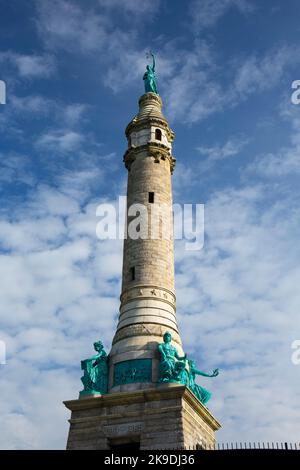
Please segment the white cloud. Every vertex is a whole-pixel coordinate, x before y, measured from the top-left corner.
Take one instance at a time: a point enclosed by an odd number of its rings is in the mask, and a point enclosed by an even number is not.
[[[284,46],[270,51],[261,57],[254,55],[242,60],[238,67],[238,69],[233,83],[234,93],[239,97],[244,99],[254,92],[261,92],[269,89],[277,85],[282,78],[288,66],[295,64],[300,59],[297,59],[299,52],[298,48]]]
[[[201,30],[205,28],[213,27],[231,8],[235,8],[243,14],[247,14],[252,12],[254,8],[253,3],[251,3],[247,0],[194,0],[191,5],[190,9],[191,11],[191,15],[195,30]]]
[[[250,174],[268,178],[282,178],[288,176],[297,176],[300,171],[300,137],[299,130],[300,120],[298,114],[298,107],[292,104],[286,96],[281,105],[281,115],[291,126],[290,145],[285,147],[279,148],[277,152],[257,155],[253,160],[246,168],[242,170],[242,175],[247,178]]]
[[[126,52],[131,49],[134,49],[132,41],[135,35],[135,29],[140,27],[143,22],[149,20],[158,10],[160,4],[160,0],[145,0],[141,2],[137,0],[129,0],[125,2],[121,0],[98,0],[98,5],[94,3],[94,8],[83,7],[79,5],[66,0],[45,0],[41,2],[36,1],[37,17],[36,23],[39,33],[43,39],[47,47],[54,48],[64,48],[70,51],[74,51],[79,48],[79,52],[93,52],[104,53],[109,60],[111,52],[115,58],[116,54],[120,51]],[[123,29],[116,26],[115,13],[125,13],[126,24]],[[134,22],[135,18],[139,21]]]
[[[63,0],[46,1],[40,2],[36,2],[36,6],[38,13],[37,25],[39,33],[48,47],[65,47],[66,49],[73,50],[78,47],[83,51],[89,51],[102,50],[107,44],[107,40],[109,24],[106,18],[103,14],[98,14],[94,11],[80,8],[79,5]]]
[[[98,0],[99,5],[104,8],[117,10],[119,12],[124,12],[131,15],[131,18],[136,16],[140,19],[141,17],[146,18],[152,17],[153,14],[158,11],[160,4],[160,0],[145,0],[142,2],[138,0],[128,0],[125,2],[122,0]]]
[[[137,47],[137,32],[140,26],[156,12],[160,1],[149,1],[139,2],[132,0],[125,2],[118,0],[107,1],[99,0],[100,8],[88,9],[67,1],[53,1],[46,0],[37,3],[37,27],[40,35],[47,47],[55,49],[64,49],[74,54],[90,54],[90,59],[99,63],[99,78],[104,84],[115,92],[120,91],[140,77],[141,91],[143,86],[142,77],[145,67],[145,48]],[[116,27],[115,12],[119,11],[126,14],[126,22],[123,27]],[[135,17],[139,21],[133,21]],[[94,53],[97,52],[96,59]]]
[[[84,140],[84,136],[77,132],[70,130],[63,131],[62,129],[58,131],[53,131],[43,134],[37,139],[36,143],[37,147],[51,152],[56,151],[64,153],[74,151],[79,148]]]
[[[208,43],[194,39],[189,49],[184,48],[179,40],[166,42],[157,55],[158,85],[164,96],[169,118],[192,123],[202,120],[229,107],[236,106],[251,95],[271,89],[277,85],[283,77],[286,69],[297,62],[298,48],[284,46],[268,51],[263,56],[253,53],[227,64],[226,75],[229,79],[229,85],[224,85],[220,78],[222,74],[215,49]],[[75,55],[83,53],[93,61],[99,62],[99,78],[105,86],[118,93],[139,80],[141,92],[143,88],[142,77],[146,65],[145,52],[148,47],[140,47],[137,40],[140,24],[157,11],[158,3],[133,1],[127,2],[99,0],[101,8],[88,9],[67,1],[53,2],[47,1],[37,3],[37,24],[39,33],[48,47],[67,50]],[[231,8],[235,8],[246,15],[254,10],[253,4],[245,0],[204,0],[194,2],[191,8],[193,17],[198,26],[212,25]],[[135,10],[140,16],[139,22],[128,28],[126,21],[124,27],[116,26],[113,13],[119,9],[123,13]],[[95,51],[99,52],[95,59]]]
[[[293,67],[299,60],[298,47],[284,46],[267,51],[264,55],[259,56],[254,54],[233,61],[226,73],[231,77],[229,85],[225,85],[219,80],[220,73],[213,48],[204,42],[195,42],[194,47],[189,51],[173,51],[173,64],[168,76],[164,77],[163,90],[166,101],[167,113],[170,120],[180,120],[186,123],[193,123],[206,119],[216,113],[235,107],[253,95],[268,91],[276,87],[280,83],[289,67]]]
[[[31,250],[35,251],[45,247],[52,243],[57,244],[57,239],[64,231],[64,225],[62,220],[53,216],[32,220],[25,220],[16,222],[13,224],[6,221],[0,221],[0,227],[1,233],[0,244],[2,249],[9,250],[26,251]]]
[[[161,55],[163,59],[168,65],[167,69],[168,73],[161,83],[166,105],[168,118],[171,120],[181,120],[189,123],[204,119],[216,112],[222,109],[224,102],[224,91],[215,78],[216,67],[213,48],[204,41],[196,41],[189,51],[177,48],[175,44],[167,48]]]
[[[196,148],[201,154],[206,156],[210,159],[215,160],[224,159],[230,156],[233,156],[239,153],[242,148],[247,144],[247,140],[241,139],[229,139],[225,144],[221,146],[219,145],[215,145],[211,147],[207,147],[201,146]]]
[[[34,183],[34,179],[32,174],[30,170],[30,164],[31,160],[28,155],[9,152],[8,154],[0,153],[0,165],[1,169],[0,174],[0,181],[2,184],[14,182],[15,185],[19,183],[23,183],[31,187]]]
[[[90,165],[76,171],[66,170],[58,178],[61,189],[65,195],[69,196],[78,200],[83,201],[85,196],[90,194],[91,190],[99,186],[104,180],[104,171],[99,165],[97,166],[92,164],[91,160],[89,160],[87,155],[87,162],[90,162]]]
[[[228,140],[222,145],[215,145],[211,147],[200,146],[196,148],[202,156],[203,155],[207,158],[203,161],[201,161],[201,171],[207,171],[218,161],[227,159],[228,157],[232,157],[238,155],[244,147],[248,144],[249,140],[244,138],[233,138]]]
[[[187,187],[189,188],[193,185],[199,181],[197,175],[195,178],[195,170],[191,167],[187,168],[184,164],[179,161],[176,164],[175,170],[172,179],[172,188],[173,196],[179,197],[182,192],[183,188]]]
[[[53,101],[50,100],[39,95],[16,96],[12,94],[10,97],[10,101],[11,107],[8,109],[14,112],[18,113],[23,112],[23,116],[26,113],[41,114],[47,114],[53,107]]]
[[[7,363],[3,368],[5,374],[1,374],[1,396],[0,411],[6,432],[1,436],[0,449],[65,448],[68,426],[68,411],[64,408],[62,401],[76,396],[81,387],[80,378],[80,360],[92,354],[92,342],[101,338],[108,350],[110,345],[117,312],[122,260],[122,246],[120,242],[101,242],[96,237],[96,204],[91,204],[81,209],[82,196],[81,186],[89,186],[93,176],[76,170],[73,177],[78,191],[68,195],[68,190],[72,185],[72,174],[68,172],[60,178],[58,188],[38,184],[22,206],[15,207],[13,213],[1,217],[0,243],[3,250],[0,259],[0,275],[1,279],[0,294],[2,299],[0,309],[1,325],[6,331],[0,331],[0,338],[7,343]]]
[[[250,173],[272,178],[279,178],[283,176],[292,175],[296,175],[300,173],[300,146],[289,149],[282,149],[280,152],[274,153],[263,154],[256,157],[253,163],[249,164],[244,174]]]
[[[67,373],[66,369],[49,370],[44,372],[23,361],[22,362],[21,353],[18,357],[11,360],[10,367],[6,367],[5,371],[7,380],[3,383],[1,389],[2,407],[0,403],[1,422],[5,430],[2,434],[0,448],[14,450],[24,449],[24,450],[41,448],[45,449],[58,448],[65,448],[60,444],[67,439],[66,428],[54,425],[53,416],[56,416],[62,422],[68,418],[68,414],[62,405],[62,401],[66,392],[70,394],[73,387],[77,385],[77,380]],[[12,370],[18,368],[21,383],[22,383],[22,393],[16,388],[12,387],[14,378]],[[7,400],[12,401],[11,411],[8,411],[6,406]],[[55,401],[50,405],[53,397],[55,397]],[[49,348],[48,343],[44,346]],[[31,380],[26,379],[31,376]],[[55,431],[53,435],[53,428]]]
[[[81,122],[83,118],[83,116],[87,109],[87,105],[86,105],[82,103],[73,103],[63,107],[63,118],[68,126],[77,124]]]
[[[17,68],[19,75],[23,78],[47,78],[53,75],[56,71],[56,62],[53,56],[49,55],[24,55],[9,51],[0,53],[0,62],[7,61]]]
[[[42,115],[55,117],[56,121],[69,126],[74,126],[82,122],[85,114],[88,109],[87,105],[83,103],[75,103],[67,104],[60,101],[46,98],[44,96],[32,94],[31,95],[19,96],[12,94],[10,96],[10,108],[11,112],[16,114],[22,112],[23,116],[27,114],[33,115]]]
[[[15,62],[18,68],[19,74],[23,77],[48,77],[54,74],[55,68],[53,58],[47,58],[36,56],[18,56],[15,58]]]
[[[58,150],[65,151],[84,140],[75,129],[82,129],[86,123],[89,106],[83,103],[72,103],[66,104],[59,100],[50,99],[37,94],[32,94],[20,96],[10,92],[8,105],[0,116],[0,130],[7,136],[13,136],[19,140],[28,140],[29,137],[25,130],[24,121],[35,121],[47,118],[47,128],[51,122],[55,130],[48,131],[35,140],[42,145],[47,142],[49,143],[49,148],[57,148]],[[89,141],[96,145],[96,140],[89,136]]]

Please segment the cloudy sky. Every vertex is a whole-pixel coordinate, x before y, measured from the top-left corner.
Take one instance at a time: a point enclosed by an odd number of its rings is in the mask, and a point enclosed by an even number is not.
[[[145,52],[150,49],[157,53],[158,85],[166,116],[175,132],[174,155],[178,160],[173,180],[175,202],[205,204],[205,243],[202,251],[185,251],[183,241],[176,242],[176,281],[179,325],[186,352],[194,357],[201,370],[222,369],[217,379],[202,379],[202,384],[214,393],[208,407],[222,424],[218,441],[300,441],[300,367],[291,362],[291,343],[300,337],[300,248],[299,243],[300,107],[291,103],[291,83],[300,77],[300,6],[298,0],[125,0],[0,0],[0,79],[7,83],[7,105],[0,105],[0,173],[1,195],[0,222],[0,340],[7,344],[7,364],[0,366],[0,449],[49,449],[66,447],[69,414],[62,404],[62,400],[77,398],[80,387],[80,360],[92,354],[92,342],[100,337],[109,351],[118,313],[122,256],[122,241],[99,241],[95,236],[97,204],[115,201],[126,192],[126,171],[121,160],[126,146],[124,129],[137,110],[137,100],[143,92],[142,76],[147,63]]]

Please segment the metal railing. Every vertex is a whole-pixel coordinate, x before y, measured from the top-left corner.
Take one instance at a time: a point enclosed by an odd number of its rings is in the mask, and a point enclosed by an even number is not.
[[[228,443],[216,443],[214,447],[207,447],[199,445],[193,447],[193,450],[201,449],[206,450],[300,450],[300,442],[257,442],[234,442]]]

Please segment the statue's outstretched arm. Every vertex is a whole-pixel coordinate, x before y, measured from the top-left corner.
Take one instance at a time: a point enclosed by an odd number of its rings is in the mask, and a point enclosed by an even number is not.
[[[155,64],[156,66],[155,62],[155,58],[153,53],[151,53],[153,60],[153,64],[152,67],[154,73],[155,71]]]
[[[194,373],[198,375],[200,375],[206,377],[210,377],[210,375],[204,372],[197,369],[194,369]]]
[[[218,375],[219,374],[219,370],[217,369],[214,370],[212,374],[208,374],[202,371],[195,369],[194,370],[195,374],[200,375],[206,377],[214,377]]]

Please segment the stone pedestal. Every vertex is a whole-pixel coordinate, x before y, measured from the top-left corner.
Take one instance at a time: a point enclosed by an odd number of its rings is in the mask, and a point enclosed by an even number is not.
[[[187,387],[175,384],[160,385],[155,388],[129,392],[113,393],[106,395],[63,402],[71,412],[70,426],[67,449],[105,450],[123,448],[133,448],[142,450],[193,449],[213,449],[215,442],[214,432],[219,429],[220,425],[205,406],[198,400]]]

